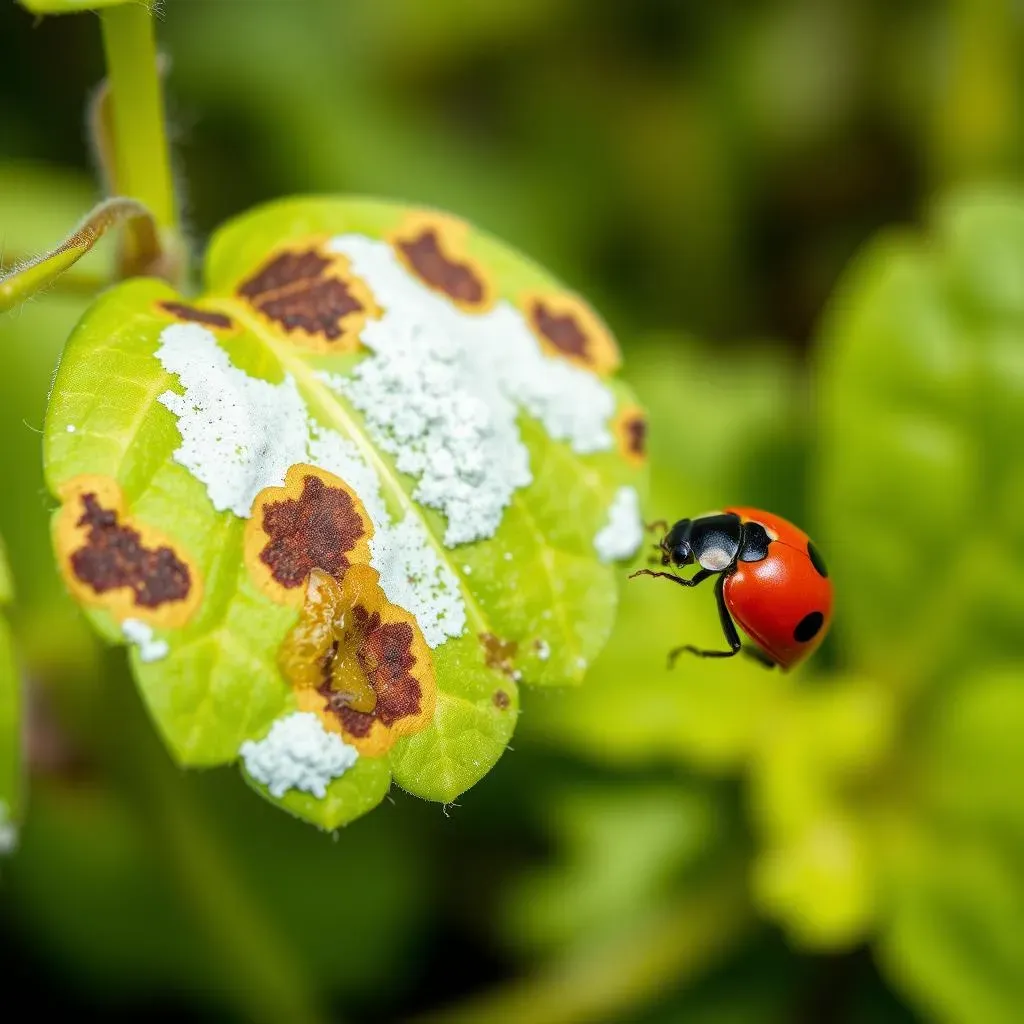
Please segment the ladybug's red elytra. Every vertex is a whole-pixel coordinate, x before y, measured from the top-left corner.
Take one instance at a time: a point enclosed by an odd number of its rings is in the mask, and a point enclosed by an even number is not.
[[[743,648],[736,626],[736,622],[756,645],[745,649],[769,667],[778,666],[787,671],[815,651],[826,635],[831,621],[833,594],[825,563],[808,535],[785,519],[759,509],[736,507],[676,522],[658,544],[662,565],[680,567],[696,563],[698,570],[688,579],[672,573],[644,569],[632,574],[666,578],[690,588],[715,575],[715,591],[723,633],[730,650],[703,650],[687,644],[670,651],[669,664],[685,651],[703,657],[732,657]]]

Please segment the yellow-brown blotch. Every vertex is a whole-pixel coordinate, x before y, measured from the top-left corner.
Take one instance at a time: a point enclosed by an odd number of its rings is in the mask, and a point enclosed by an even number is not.
[[[178,628],[188,621],[201,602],[202,580],[194,562],[174,540],[131,517],[121,490],[114,478],[84,474],[66,482],[58,491],[63,505],[53,524],[54,543],[61,572],[74,597],[85,606],[104,607],[120,622],[131,617],[155,626]]]
[[[644,410],[636,405],[628,404],[620,408],[615,417],[612,424],[618,452],[632,465],[641,466],[646,462],[648,421]]]
[[[299,463],[289,468],[283,487],[267,487],[256,496],[245,530],[244,557],[253,579],[262,591],[279,603],[301,605],[305,596],[305,584],[312,569],[320,569],[340,580],[351,565],[369,563],[373,525],[357,494],[339,477],[313,466]]]
[[[424,211],[409,215],[398,229],[389,235],[388,239],[402,263],[420,280],[431,289],[443,295],[464,311],[474,313],[485,312],[493,306],[496,292],[493,282],[484,267],[465,252],[465,242],[470,227],[456,217]]]
[[[617,345],[609,329],[587,303],[578,297],[568,293],[527,292],[520,296],[519,306],[528,324],[548,354],[564,358],[578,366],[604,376],[611,374],[619,367],[621,360]]]
[[[310,575],[300,619],[282,644],[278,663],[294,690],[299,710],[316,712],[326,729],[340,734],[364,755],[379,756],[388,751],[398,738],[420,732],[432,722],[436,700],[436,683],[430,653],[414,616],[389,601],[381,588],[377,572],[368,565],[351,566],[340,582],[318,569]]]
[[[277,331],[282,332],[298,344],[314,351],[335,353],[356,351],[360,346],[360,334],[368,319],[380,317],[381,313],[368,286],[352,271],[347,257],[324,251],[324,239],[315,239],[296,244],[275,254],[239,285],[236,294]]]

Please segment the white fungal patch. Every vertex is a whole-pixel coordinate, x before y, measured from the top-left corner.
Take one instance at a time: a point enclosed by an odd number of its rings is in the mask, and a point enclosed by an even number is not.
[[[421,521],[410,513],[400,523],[377,530],[371,542],[371,563],[380,575],[380,584],[389,601],[413,613],[429,647],[436,648],[448,638],[462,635],[466,627],[466,611],[458,579],[452,571],[441,559],[428,537]]]
[[[136,619],[126,619],[121,624],[121,630],[126,639],[138,647],[140,660],[147,663],[163,659],[169,654],[169,646],[167,641],[155,638],[152,628],[148,624]]]
[[[618,489],[609,509],[607,523],[595,536],[594,545],[600,559],[604,562],[628,559],[636,553],[643,541],[643,523],[641,518],[639,496],[635,488],[624,486]]]
[[[19,836],[17,826],[11,819],[8,805],[5,800],[0,800],[0,855],[10,855],[17,849]]]
[[[545,355],[521,313],[505,300],[483,315],[465,313],[426,287],[403,266],[387,243],[352,234],[333,238],[329,248],[348,257],[354,272],[367,283],[385,314],[366,323],[360,339],[374,354],[359,364],[350,378],[324,373],[321,378],[363,412],[375,443],[396,457],[397,468],[417,479],[415,499],[442,512],[447,520],[445,544],[451,546],[493,536],[515,490],[531,482],[528,454],[515,421],[521,409],[538,419],[553,438],[565,441],[579,454],[607,450],[614,444],[607,424],[614,410],[614,397],[595,375]]]
[[[275,798],[281,798],[290,789],[309,793],[319,799],[324,799],[329,784],[354,766],[358,758],[358,751],[336,734],[327,732],[316,714],[309,712],[296,712],[275,722],[263,740],[243,742],[239,752],[251,777],[266,786]]]
[[[280,385],[256,379],[233,366],[213,334],[199,324],[174,324],[162,330],[157,356],[164,368],[177,375],[185,394],[169,391],[160,396],[160,402],[176,415],[182,442],[173,457],[205,485],[214,508],[248,518],[255,496],[266,486],[282,486],[287,469],[298,462],[313,465],[342,479],[358,496],[374,526],[371,564],[380,574],[381,586],[389,600],[415,616],[430,648],[465,632],[466,615],[461,591],[454,573],[443,563],[423,523],[411,515],[396,523],[390,519],[382,493],[380,476],[355,442],[311,419],[294,379],[288,375]]]
[[[167,391],[158,400],[176,416],[182,442],[172,456],[206,486],[211,502],[218,511],[230,510],[240,517],[249,517],[254,498],[265,487],[282,485],[289,466],[306,460],[309,431],[305,406],[294,380],[289,376],[279,385],[255,378],[234,367],[212,333],[199,324],[173,324],[163,329],[156,355],[166,371],[176,374],[185,394]]]

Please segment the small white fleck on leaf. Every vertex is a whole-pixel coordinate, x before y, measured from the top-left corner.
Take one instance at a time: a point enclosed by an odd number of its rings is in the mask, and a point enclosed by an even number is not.
[[[127,619],[122,622],[121,627],[123,635],[138,648],[141,661],[148,663],[165,658],[169,652],[169,644],[164,640],[155,638],[152,628],[148,624],[136,619]]]

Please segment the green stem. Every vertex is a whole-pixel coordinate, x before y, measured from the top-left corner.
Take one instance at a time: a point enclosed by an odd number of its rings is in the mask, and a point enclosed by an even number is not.
[[[160,232],[158,252],[146,251],[152,243],[129,228],[126,234],[122,271],[127,276],[133,273],[156,273],[166,277],[175,277],[181,268],[175,265],[180,250],[179,236],[153,24],[148,4],[129,3],[102,9],[100,14],[108,73],[108,91],[104,100],[104,112],[110,119],[100,145],[111,150],[100,154],[108,164],[111,192],[138,200],[150,211]],[[171,256],[169,267],[160,257]]]
[[[518,980],[435,1014],[416,1019],[415,1024],[474,1024],[481,1021],[528,1021],[532,1024],[581,1024],[606,1020],[627,1020],[638,1013],[646,1003],[700,975],[730,951],[752,930],[754,917],[746,896],[745,876],[735,864],[722,871],[696,894],[692,891],[612,939],[577,951],[546,967],[536,975]]]

